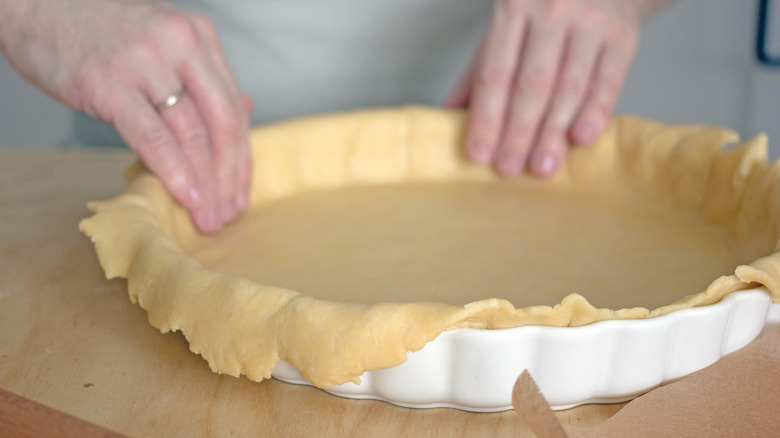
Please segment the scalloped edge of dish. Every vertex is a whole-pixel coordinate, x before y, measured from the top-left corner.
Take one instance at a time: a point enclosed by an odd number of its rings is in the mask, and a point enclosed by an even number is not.
[[[616,403],[631,399],[661,385],[677,380],[715,362],[724,356],[745,346],[760,334],[766,325],[780,325],[780,304],[772,303],[767,290],[760,287],[730,294],[718,303],[678,311],[653,318],[637,320],[610,320],[579,327],[526,326],[499,330],[461,329],[445,332],[417,352],[408,353],[406,363],[390,368],[365,372],[359,384],[348,383],[325,389],[328,393],[347,398],[381,400],[399,406],[414,408],[435,408],[444,407],[476,412],[494,412],[512,409],[511,391],[517,377],[524,369],[528,370],[552,408],[558,410],[588,403]],[[273,378],[290,383],[310,385],[294,366],[281,360],[272,373]]]

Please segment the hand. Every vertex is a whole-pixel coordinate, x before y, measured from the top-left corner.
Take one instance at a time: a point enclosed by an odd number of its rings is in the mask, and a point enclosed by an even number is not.
[[[467,154],[473,162],[481,164],[493,163],[499,173],[505,176],[514,176],[527,169],[539,177],[550,177],[555,173],[565,158],[570,143],[587,145],[596,141],[605,127],[616,103],[628,69],[636,51],[640,19],[664,4],[668,0],[497,0],[486,36],[467,73],[447,100],[446,106],[469,107],[469,118],[465,145]]]
[[[248,121],[253,103],[241,94],[227,64],[215,30],[206,18],[160,3],[138,0],[0,0],[0,18],[6,31],[0,30],[0,47],[20,73],[46,92],[66,105],[113,124],[119,133],[152,172],[159,177],[174,199],[190,211],[194,223],[202,232],[214,232],[233,219],[248,205],[251,164],[248,136]],[[166,97],[183,90],[182,98],[170,108],[160,109],[159,105]]]

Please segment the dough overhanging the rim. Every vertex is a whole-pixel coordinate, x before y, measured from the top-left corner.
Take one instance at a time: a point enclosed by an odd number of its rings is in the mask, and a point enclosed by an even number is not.
[[[180,330],[190,343],[191,350],[207,359],[213,371],[258,380],[268,378],[280,359],[295,365],[314,386],[326,387],[357,380],[363,372],[403,364],[409,351],[417,351],[444,331],[462,327],[497,329],[525,325],[579,326],[606,319],[649,318],[676,310],[717,302],[728,293],[764,284],[775,301],[780,301],[780,256],[777,252],[780,233],[780,164],[767,165],[767,140],[762,136],[724,150],[739,139],[731,130],[699,126],[668,126],[632,117],[616,117],[595,146],[573,149],[558,175],[545,184],[566,185],[661,193],[682,207],[698,212],[708,221],[730,231],[742,252],[755,262],[737,267],[734,274],[715,279],[708,288],[656,309],[632,308],[615,310],[594,308],[581,295],[571,294],[556,306],[535,306],[517,309],[506,300],[490,299],[459,306],[423,302],[364,304],[328,302],[271,285],[262,285],[236,275],[210,271],[182,251],[182,244],[197,234],[184,210],[174,203],[156,178],[144,171],[133,172],[128,189],[114,200],[89,203],[94,215],[81,223],[81,230],[93,240],[107,278],[127,278],[130,298],[148,311],[150,323],[162,331]],[[491,170],[469,164],[460,150],[466,117],[462,112],[412,107],[314,117],[258,128],[251,132],[254,166],[252,201],[253,206],[304,192],[350,186],[421,181],[490,181],[498,178]]]

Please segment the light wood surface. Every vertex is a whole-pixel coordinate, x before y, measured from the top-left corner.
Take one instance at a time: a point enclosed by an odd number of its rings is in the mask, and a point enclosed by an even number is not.
[[[480,415],[451,409],[412,410],[376,401],[346,400],[313,388],[270,380],[259,383],[211,373],[205,360],[190,352],[181,334],[162,334],[148,324],[145,311],[130,303],[124,280],[105,280],[89,240],[78,232],[78,222],[87,215],[86,202],[113,197],[124,188],[123,171],[135,160],[129,152],[88,150],[46,151],[0,149],[0,389],[127,436],[370,436],[376,437],[419,436],[532,436],[513,411]],[[624,405],[589,405],[555,413],[566,424],[595,425],[610,417]],[[34,413],[31,418],[42,423],[63,421],[59,416]],[[0,418],[13,415],[0,403]]]

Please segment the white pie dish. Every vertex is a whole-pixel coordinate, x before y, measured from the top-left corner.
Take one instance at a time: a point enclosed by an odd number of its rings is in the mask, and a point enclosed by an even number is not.
[[[416,408],[448,407],[477,412],[493,412],[511,409],[511,392],[515,379],[524,369],[528,370],[553,409],[564,409],[587,403],[613,403],[627,400],[710,365],[724,356],[745,346],[761,333],[769,316],[770,324],[780,322],[780,304],[773,304],[764,287],[729,294],[720,303],[677,311],[654,318],[634,320],[607,320],[580,327],[526,326],[501,330],[461,329],[445,332],[417,352],[409,353],[405,363],[391,368],[365,372],[359,384],[348,383],[324,389],[330,393],[349,398],[382,400],[400,406]],[[309,384],[296,369],[286,362],[280,362],[272,373],[276,379],[295,384]]]

